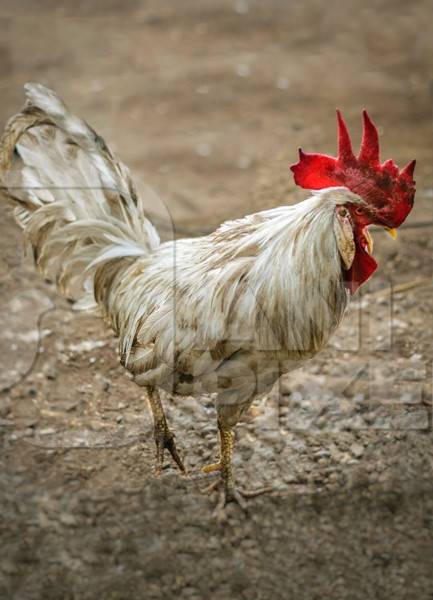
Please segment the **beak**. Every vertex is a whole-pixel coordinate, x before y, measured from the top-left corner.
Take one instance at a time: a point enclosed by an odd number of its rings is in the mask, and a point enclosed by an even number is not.
[[[365,228],[363,233],[366,240],[368,249],[368,252],[371,256],[373,253],[373,241],[372,237],[369,232],[367,228]]]
[[[384,227],[385,231],[395,240],[396,239],[398,234],[396,229],[392,228]]]

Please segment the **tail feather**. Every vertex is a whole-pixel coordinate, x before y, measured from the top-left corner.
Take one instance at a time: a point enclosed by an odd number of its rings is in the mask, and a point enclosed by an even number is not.
[[[26,237],[31,243],[36,263],[43,273],[57,282],[62,292],[75,299],[81,298],[88,307],[91,303],[87,296],[97,269],[108,262],[126,260],[151,253],[160,244],[157,232],[145,215],[144,207],[137,193],[127,168],[113,156],[103,139],[85,122],[71,113],[61,99],[51,90],[39,84],[30,83],[25,86],[27,101],[25,108],[10,120],[0,141],[0,180],[3,190],[14,205],[14,214]]]

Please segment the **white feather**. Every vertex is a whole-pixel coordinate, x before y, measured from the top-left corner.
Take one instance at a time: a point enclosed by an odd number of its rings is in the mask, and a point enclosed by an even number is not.
[[[38,266],[56,279],[61,290],[79,300],[76,306],[93,309],[96,303],[119,337],[122,360],[140,385],[154,385],[180,393],[217,392],[220,405],[246,407],[256,393],[267,391],[283,371],[292,370],[321,350],[340,322],[348,300],[341,276],[341,262],[333,230],[334,206],[360,199],[343,187],[323,190],[295,206],[283,206],[222,224],[216,232],[206,237],[160,243],[157,232],[148,219],[125,166],[115,159],[101,138],[86,123],[70,113],[55,93],[38,84],[27,84],[28,107],[9,122],[0,146],[1,178],[17,208],[17,218],[33,245]]]

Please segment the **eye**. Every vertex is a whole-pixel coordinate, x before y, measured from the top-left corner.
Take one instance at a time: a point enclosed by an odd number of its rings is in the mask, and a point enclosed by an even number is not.
[[[364,211],[363,210],[361,207],[357,207],[356,209],[355,207],[355,214],[360,215],[362,215]]]

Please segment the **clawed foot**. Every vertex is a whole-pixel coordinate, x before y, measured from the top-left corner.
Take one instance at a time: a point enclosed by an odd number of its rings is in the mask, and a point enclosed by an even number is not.
[[[209,486],[206,491],[209,493],[216,491],[219,493],[219,497],[217,505],[214,512],[215,516],[220,520],[226,520],[226,508],[229,503],[235,503],[245,512],[247,512],[247,506],[246,499],[253,498],[273,491],[273,487],[265,487],[255,490],[244,490],[237,488],[233,485],[228,484],[221,478]]]
[[[164,450],[168,450],[174,461],[181,472],[185,474],[186,470],[175,443],[175,437],[168,427],[155,430],[156,458],[156,474],[160,474],[162,472],[163,468]]]

